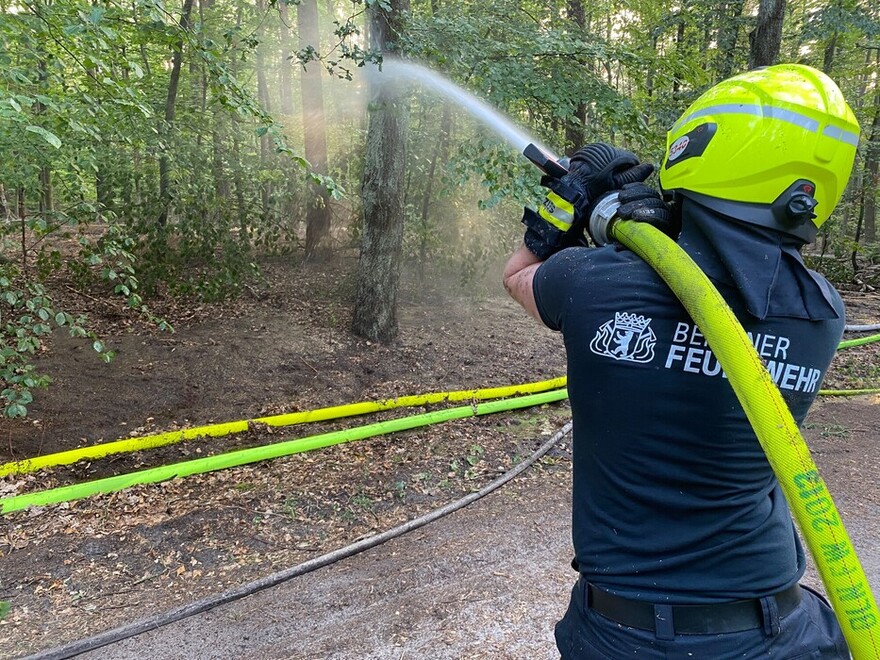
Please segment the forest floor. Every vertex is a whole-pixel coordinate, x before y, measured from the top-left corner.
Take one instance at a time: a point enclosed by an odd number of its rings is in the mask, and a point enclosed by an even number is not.
[[[251,465],[5,515],[0,531],[0,658],[13,658],[56,647],[256,580],[412,519],[480,488],[532,453],[568,420],[567,403],[450,422]],[[457,286],[403,278],[399,341],[387,346],[364,341],[349,333],[353,263],[295,267],[278,262],[266,264],[266,282],[230,304],[157,304],[155,311],[176,328],[164,334],[129,318],[116,303],[67,291],[66,309],[88,312],[117,356],[109,365],[98,361],[88,342],[55,334],[38,363],[55,381],[39,395],[27,420],[0,421],[0,463],[160,431],[424,392],[463,390],[540,381],[565,374],[561,338],[530,319],[496,285],[480,297],[461,295]],[[549,455],[506,487],[462,511],[375,549],[212,612],[93,653],[93,657],[314,658],[552,658],[552,622],[561,615],[573,574],[567,569],[569,442],[564,437]],[[805,432],[874,586],[880,584],[880,494],[875,487],[880,462],[875,445],[880,424],[880,398],[820,399],[808,417]],[[0,498],[397,416],[399,411],[339,422],[252,431],[0,479]],[[840,352],[824,385],[829,389],[880,384],[880,352],[872,345]],[[850,323],[880,321],[880,295],[852,291],[846,295]]]

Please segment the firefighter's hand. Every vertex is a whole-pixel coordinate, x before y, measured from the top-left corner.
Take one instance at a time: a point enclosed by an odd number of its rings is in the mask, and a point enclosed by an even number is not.
[[[680,220],[663,200],[660,193],[643,183],[630,183],[623,186],[618,195],[619,207],[616,213],[616,217],[626,220],[632,220],[649,224],[655,227],[674,240],[678,237],[681,228]]]
[[[571,157],[569,173],[560,178],[545,176],[540,183],[550,189],[537,213],[526,207],[522,221],[526,226],[525,244],[539,259],[544,260],[557,251],[567,247],[587,244],[584,232],[589,219],[592,203],[606,192],[622,188],[626,184],[644,180],[653,172],[653,165],[640,163],[634,154],[603,143],[594,143],[581,148]]]
[[[623,188],[626,184],[645,181],[654,170],[653,164],[641,164],[635,154],[603,143],[592,143],[581,148],[571,157],[569,171],[561,180],[582,191],[589,204],[605,193]]]
[[[537,212],[526,206],[522,220],[527,229],[523,241],[530,251],[542,261],[565,247],[587,244],[585,239],[582,224],[579,230],[576,222],[583,212],[579,208],[583,203],[583,194],[562,180],[547,175],[541,179],[542,184],[550,189]]]

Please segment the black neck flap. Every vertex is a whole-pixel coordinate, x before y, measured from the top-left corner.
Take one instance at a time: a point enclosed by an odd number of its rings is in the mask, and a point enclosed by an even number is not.
[[[748,224],[716,212],[685,197],[682,201],[682,232],[678,242],[710,278],[730,284],[739,291],[750,314],[759,319],[770,317],[785,317],[818,320],[834,319],[840,317],[834,305],[835,296],[826,280],[805,266],[799,251],[804,241],[775,230]]]

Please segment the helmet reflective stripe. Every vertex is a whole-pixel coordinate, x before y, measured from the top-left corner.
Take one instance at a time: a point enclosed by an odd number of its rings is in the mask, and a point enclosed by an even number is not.
[[[704,108],[692,113],[675,124],[671,130],[674,131],[694,119],[706,116],[715,116],[723,114],[744,114],[770,118],[788,122],[815,133],[819,127],[819,122],[803,114],[787,109],[766,105],[721,104]]]
[[[574,207],[572,203],[559,196],[556,192],[550,191],[539,209],[539,215],[548,222],[559,229],[564,232],[568,230],[573,222]]]
[[[853,146],[857,146],[859,141],[859,135],[836,126],[828,125],[823,130],[823,135],[840,141]]]

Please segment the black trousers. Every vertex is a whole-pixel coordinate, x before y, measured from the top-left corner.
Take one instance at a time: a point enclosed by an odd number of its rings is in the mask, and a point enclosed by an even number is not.
[[[557,647],[563,660],[620,660],[636,658],[640,660],[791,660],[849,660],[850,656],[844,638],[831,607],[817,593],[805,588],[800,604],[787,616],[780,618],[771,604],[761,603],[766,615],[764,625],[755,629],[731,633],[693,634],[674,634],[670,640],[668,631],[649,631],[623,626],[599,614],[587,606],[586,581],[580,579],[573,589],[568,610],[555,629]]]

